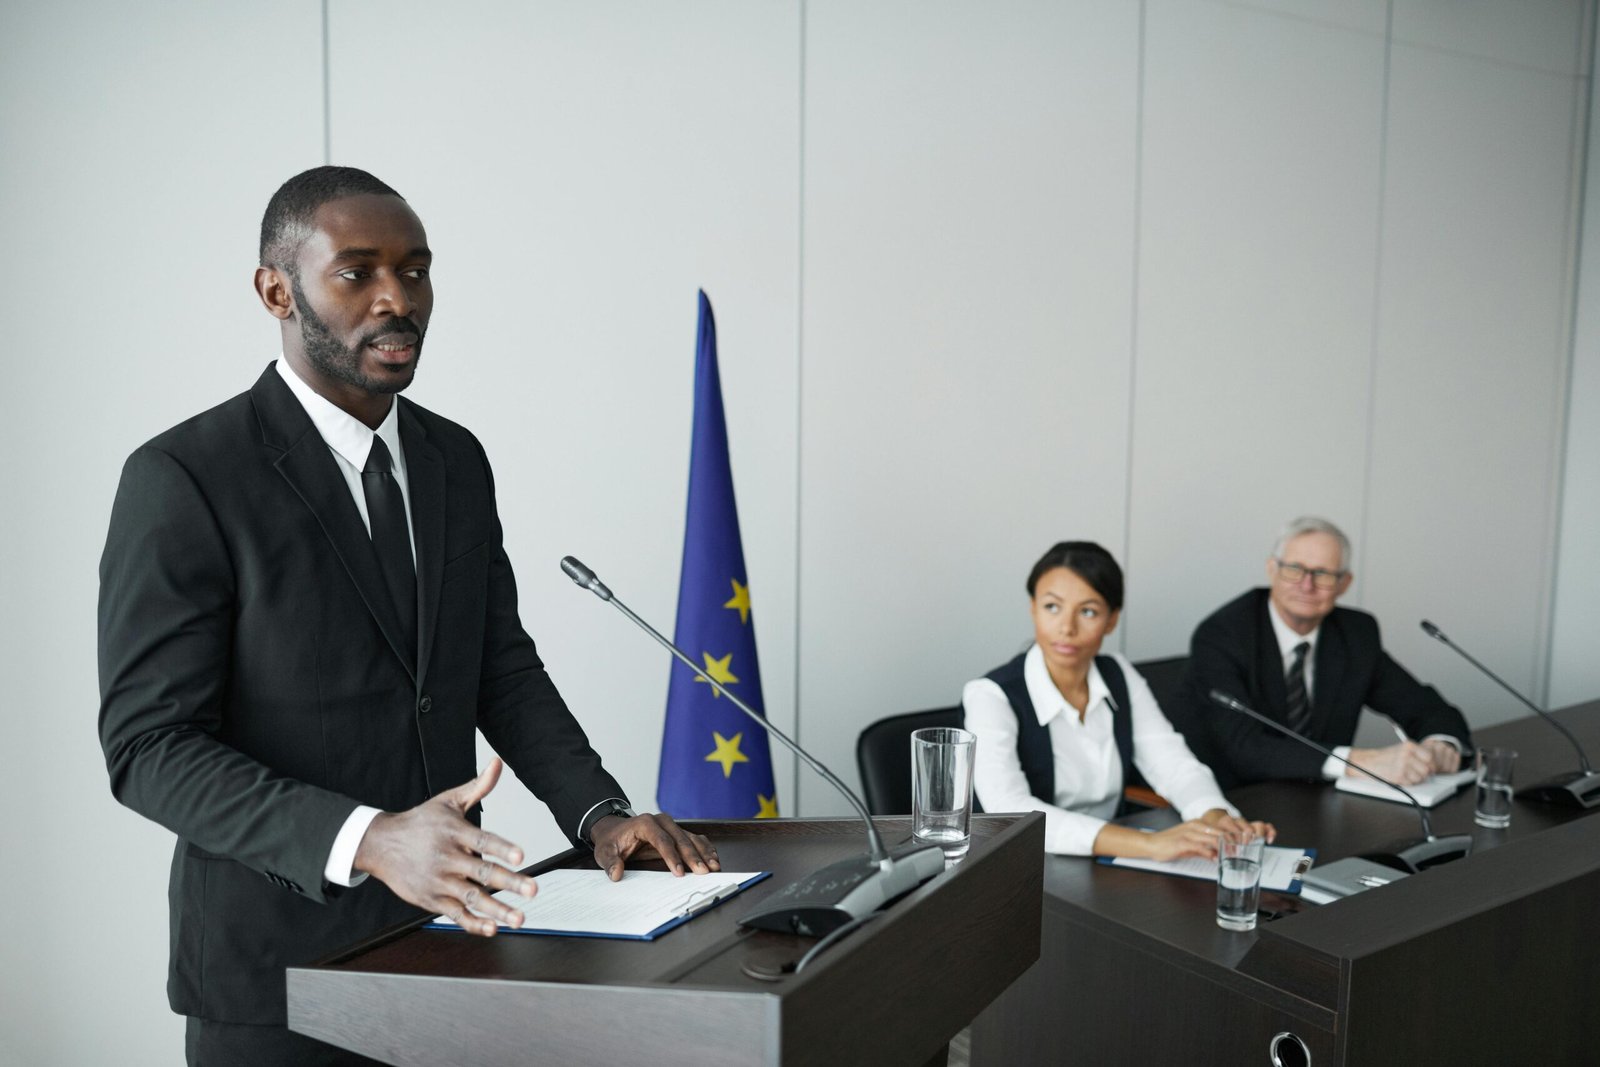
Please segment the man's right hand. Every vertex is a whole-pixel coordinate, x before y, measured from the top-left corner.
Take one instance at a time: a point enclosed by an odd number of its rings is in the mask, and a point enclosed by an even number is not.
[[[1421,744],[1409,741],[1391,746],[1374,749],[1352,749],[1349,756],[1351,762],[1377,775],[1402,786],[1420,783],[1433,773],[1433,760]],[[1347,768],[1345,774],[1365,777],[1352,768]]]
[[[535,882],[494,861],[500,860],[514,868],[522,863],[523,853],[519,847],[470,823],[464,815],[494,788],[503,766],[497,757],[473,780],[446,791],[403,813],[381,813],[372,820],[357,850],[354,866],[378,879],[405,901],[449,918],[470,933],[492,937],[499,921],[513,927],[521,926],[523,913],[491,897],[494,891],[505,889],[529,898],[538,891]]]

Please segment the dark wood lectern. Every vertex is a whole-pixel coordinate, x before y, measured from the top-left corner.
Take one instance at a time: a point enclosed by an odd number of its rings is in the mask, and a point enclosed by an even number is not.
[[[919,888],[815,960],[804,972],[769,981],[754,976],[799,959],[816,940],[742,928],[736,922],[765,896],[806,873],[865,849],[863,827],[854,819],[686,823],[714,840],[726,870],[772,870],[773,877],[652,942],[504,934],[491,940],[407,925],[313,965],[288,971],[289,1026],[297,1031],[395,1065],[664,1064],[711,1065],[872,1063],[915,1065],[942,1061],[949,1040],[1039,958],[1044,820],[1035,814],[973,817],[973,849],[963,861]],[[909,838],[908,818],[875,819],[889,848]],[[589,853],[571,850],[530,869],[593,866]]]

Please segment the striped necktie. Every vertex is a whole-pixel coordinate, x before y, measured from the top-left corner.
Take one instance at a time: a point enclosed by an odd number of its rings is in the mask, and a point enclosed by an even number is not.
[[[1306,686],[1305,671],[1305,659],[1310,647],[1309,642],[1301,642],[1293,648],[1294,659],[1288,670],[1286,677],[1287,703],[1287,726],[1301,733],[1306,732],[1310,719],[1310,705]]]

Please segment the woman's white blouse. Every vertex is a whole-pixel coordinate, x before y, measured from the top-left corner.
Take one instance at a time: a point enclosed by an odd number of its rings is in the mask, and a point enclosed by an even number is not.
[[[1114,740],[1109,689],[1096,667],[1090,666],[1088,706],[1082,722],[1052,681],[1037,643],[1024,658],[1024,680],[1038,720],[1047,727],[1054,757],[1055,804],[1047,804],[1032,795],[1017,753],[1017,717],[998,684],[984,677],[967,683],[962,693],[966,728],[977,736],[974,769],[975,791],[985,812],[1045,812],[1045,848],[1052,853],[1088,856],[1101,827],[1114,815],[1123,789],[1121,761]],[[1239,814],[1224,798],[1211,771],[1196,759],[1161,710],[1145,680],[1123,655],[1114,655],[1124,674],[1131,706],[1135,765],[1149,784],[1187,820],[1216,807]]]

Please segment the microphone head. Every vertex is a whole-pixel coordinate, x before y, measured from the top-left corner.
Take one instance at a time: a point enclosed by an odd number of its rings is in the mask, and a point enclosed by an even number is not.
[[[1232,710],[1237,710],[1240,706],[1239,702],[1228,694],[1218,689],[1214,689],[1209,692],[1209,697],[1212,701]]]
[[[1444,633],[1436,626],[1428,620],[1421,620],[1420,626],[1425,633],[1429,636],[1444,643],[1449,643],[1448,639]]]
[[[597,578],[596,574],[574,557],[569,555],[563,558],[560,563],[561,569],[578,585],[588,589],[603,600],[611,600],[611,591]]]

